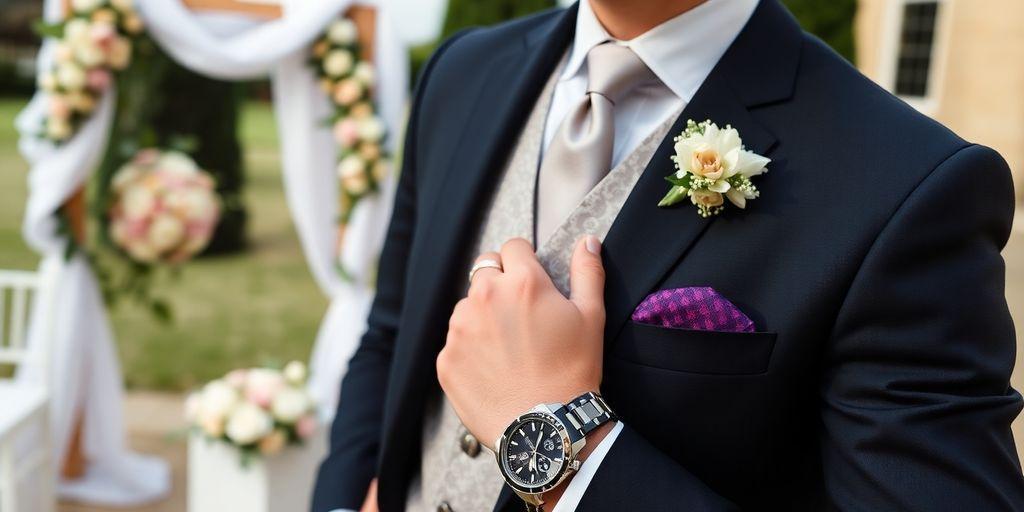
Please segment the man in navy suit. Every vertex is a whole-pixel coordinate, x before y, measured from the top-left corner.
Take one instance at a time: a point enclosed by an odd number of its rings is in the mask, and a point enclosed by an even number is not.
[[[966,142],[873,84],[819,41],[804,33],[777,0],[584,0],[579,4],[490,28],[464,31],[441,45],[420,77],[406,135],[403,166],[368,329],[344,379],[329,455],[320,468],[313,511],[360,509],[374,481],[376,496],[365,509],[391,512],[413,507],[419,483],[451,470],[424,464],[431,402],[448,402],[466,429],[467,454],[477,441],[499,453],[495,467],[507,484],[493,510],[597,510],[1024,510],[1024,482],[1009,426],[1021,408],[1021,396],[1008,386],[1015,353],[1014,329],[1004,298],[1004,267],[1000,252],[1009,235],[1015,203],[1007,164],[991,149]],[[528,211],[536,240],[556,240],[583,194],[611,178],[667,123],[603,232],[580,237],[561,277],[525,240],[512,240],[493,253],[479,255],[475,243],[486,218],[513,153],[527,150],[521,140],[537,114],[538,175]],[[754,178],[761,195],[740,208],[717,199],[721,214],[696,216],[697,198],[659,207],[673,172],[674,140],[692,119],[736,128],[748,152],[769,158],[768,173]],[[634,311],[655,291],[708,289],[750,321],[751,331],[658,327],[634,320]],[[517,476],[522,471],[546,481],[535,486]],[[553,405],[531,420],[526,413],[541,404]],[[569,294],[557,284],[562,276],[572,279]],[[436,510],[457,509],[445,501]]]

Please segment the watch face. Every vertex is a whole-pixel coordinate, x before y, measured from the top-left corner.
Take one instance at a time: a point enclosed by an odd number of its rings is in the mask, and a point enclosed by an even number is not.
[[[502,471],[511,486],[527,492],[542,492],[557,484],[566,466],[569,452],[569,442],[563,427],[550,416],[542,413],[529,413],[522,416],[506,430],[499,454]]]

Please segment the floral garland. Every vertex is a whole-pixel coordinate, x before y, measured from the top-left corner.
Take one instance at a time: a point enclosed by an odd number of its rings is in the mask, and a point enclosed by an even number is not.
[[[355,206],[360,200],[376,192],[389,171],[388,156],[382,145],[386,134],[385,125],[378,115],[371,98],[375,82],[375,72],[372,64],[361,58],[355,22],[343,18],[333,22],[313,46],[311,64],[317,74],[321,88],[330,98],[334,111],[330,119],[334,137],[340,148],[337,171],[340,182],[340,202],[339,231],[343,233]],[[342,234],[339,238],[339,253],[343,239]]]
[[[38,87],[49,94],[48,112],[43,127],[42,136],[57,143],[63,142],[72,137],[93,111],[99,98],[113,83],[114,74],[126,68],[131,63],[134,43],[144,30],[143,22],[134,9],[132,0],[72,0],[69,16],[61,23],[51,25],[39,24],[38,30],[42,35],[58,38],[54,50],[53,69],[38,75]]]

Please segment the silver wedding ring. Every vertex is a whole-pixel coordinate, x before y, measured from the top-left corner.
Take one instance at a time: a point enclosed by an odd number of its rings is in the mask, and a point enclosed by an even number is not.
[[[483,259],[474,264],[468,275],[471,283],[475,274],[475,273],[482,269],[487,268],[492,268],[498,270],[500,273],[503,269],[501,263],[495,260],[491,259]]]

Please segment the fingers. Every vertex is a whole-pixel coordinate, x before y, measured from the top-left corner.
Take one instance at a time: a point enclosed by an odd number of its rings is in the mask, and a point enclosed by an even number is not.
[[[475,270],[471,270],[470,281],[470,289],[472,289],[474,283],[485,280],[493,279],[502,273],[504,265],[501,255],[495,252],[487,252],[476,257],[476,261],[472,262]]]
[[[530,272],[543,271],[537,258],[532,245],[522,238],[514,238],[509,240],[502,246],[501,251],[502,259],[506,269],[506,272],[517,273],[521,271]]]
[[[601,245],[598,239],[592,235],[588,235],[579,240],[574,251],[570,268],[571,299],[582,313],[596,320],[600,319],[603,324],[604,317],[604,295],[605,273],[600,253]]]

